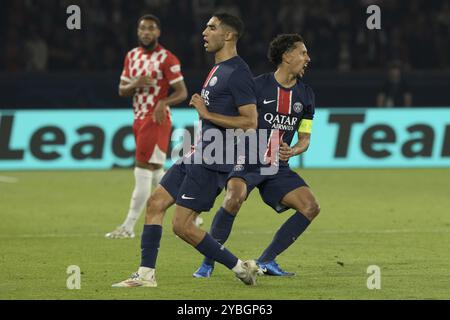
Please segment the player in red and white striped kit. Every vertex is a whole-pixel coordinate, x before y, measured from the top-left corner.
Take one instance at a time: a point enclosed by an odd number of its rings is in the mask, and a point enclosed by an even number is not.
[[[124,97],[133,97],[134,119],[133,130],[136,144],[135,185],[128,214],[124,223],[112,232],[105,234],[109,238],[133,238],[135,224],[150,195],[152,184],[157,185],[164,174],[163,167],[168,149],[171,131],[171,120],[169,106],[178,104],[187,98],[187,91],[181,71],[180,63],[177,57],[158,43],[161,32],[159,19],[153,15],[145,15],[139,19],[137,33],[140,47],[135,48],[127,53],[119,87],[119,96]],[[173,90],[169,96],[169,89]]]

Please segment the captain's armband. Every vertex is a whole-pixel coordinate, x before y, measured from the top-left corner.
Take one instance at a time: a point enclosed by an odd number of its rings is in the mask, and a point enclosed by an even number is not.
[[[307,119],[302,119],[298,130],[299,133],[306,133],[311,134],[312,130],[312,128],[313,120]]]

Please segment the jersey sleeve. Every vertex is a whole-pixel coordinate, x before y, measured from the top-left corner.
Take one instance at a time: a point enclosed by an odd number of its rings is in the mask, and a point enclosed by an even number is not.
[[[250,104],[257,104],[255,82],[251,73],[247,70],[242,70],[236,69],[229,78],[228,85],[234,100],[236,106],[239,107]]]
[[[308,86],[307,88],[306,86],[306,91],[308,98],[309,103],[305,106],[305,111],[303,117],[303,119],[307,119],[312,120],[314,119],[315,109],[315,95],[312,89]]]
[[[169,83],[171,85],[180,81],[184,80],[184,78],[181,71],[181,65],[179,60],[175,55],[171,54],[169,54],[167,58],[164,62],[162,70],[163,71],[164,77]]]
[[[264,85],[266,82],[266,78],[264,75],[260,75],[260,76],[254,78],[255,86],[255,90],[257,105],[257,107],[258,113],[260,109],[263,108],[263,104],[261,102],[261,98],[262,100],[264,95],[263,91]]]
[[[121,81],[128,82],[126,83],[131,82],[130,74],[129,63],[129,54],[127,54],[124,61],[124,65],[123,70],[121,76]]]

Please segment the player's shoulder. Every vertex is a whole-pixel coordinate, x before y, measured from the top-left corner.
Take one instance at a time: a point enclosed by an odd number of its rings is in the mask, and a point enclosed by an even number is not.
[[[239,56],[237,56],[236,63],[238,68],[244,69],[248,71],[250,71],[250,68],[246,61],[241,57]]]
[[[173,58],[177,58],[177,56],[171,51],[160,44],[158,44],[158,48],[157,50],[161,52],[164,52],[168,57]]]
[[[265,73],[260,75],[259,75],[255,77],[254,78],[255,83],[259,84],[263,84],[269,82],[267,81],[271,81],[272,73]]]
[[[176,55],[171,51],[160,44],[159,43],[156,49],[157,54],[159,54],[161,58],[160,59],[161,63],[167,65],[179,65],[180,63],[180,61]]]
[[[223,63],[226,67],[230,68],[232,73],[238,74],[241,73],[245,73],[250,74],[253,79],[253,76],[250,69],[250,68],[246,62],[239,55],[228,60]]]
[[[309,94],[314,94],[314,92],[312,88],[309,84],[305,83],[304,81],[299,79],[298,81],[297,79],[297,83],[296,85],[299,90],[303,92],[307,92]]]
[[[304,80],[297,80],[297,91],[302,98],[303,96],[304,101],[307,105],[312,107],[313,109],[311,110],[314,110],[315,106],[315,95],[313,90],[311,86],[303,81]],[[313,113],[313,111],[310,112]]]
[[[140,47],[136,47],[132,49],[127,52],[126,56],[129,58],[133,58],[138,55],[141,51],[141,48]]]
[[[269,72],[270,73],[265,73],[254,77],[255,87],[258,93],[259,92],[266,90],[268,87],[268,86],[272,87],[275,86],[275,82],[273,80],[273,73]]]

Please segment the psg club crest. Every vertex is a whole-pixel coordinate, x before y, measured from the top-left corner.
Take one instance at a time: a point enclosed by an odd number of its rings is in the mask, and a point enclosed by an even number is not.
[[[300,113],[303,109],[303,106],[301,102],[296,102],[293,106],[293,108],[296,113]]]
[[[217,84],[218,79],[215,75],[210,81],[209,84],[209,86],[213,87],[214,86]]]

